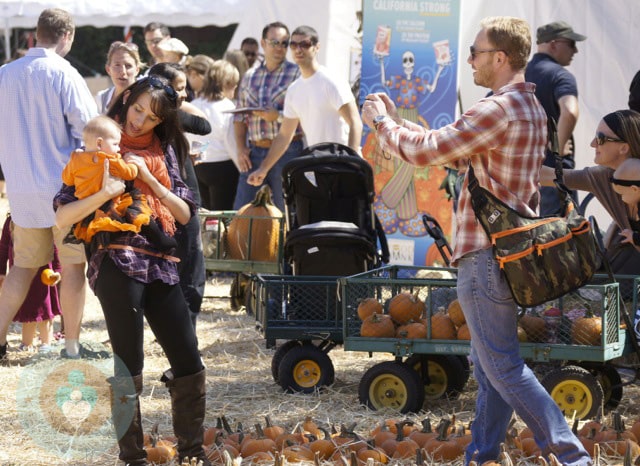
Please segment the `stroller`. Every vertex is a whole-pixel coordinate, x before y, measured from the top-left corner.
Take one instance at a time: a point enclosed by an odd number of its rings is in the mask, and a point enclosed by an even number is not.
[[[285,214],[288,230],[284,248],[284,259],[294,275],[347,276],[367,271],[389,261],[389,253],[385,234],[373,210],[374,186],[372,169],[368,162],[360,157],[349,147],[335,143],[322,143],[305,148],[300,156],[289,162],[282,171]],[[380,243],[380,251],[377,247],[377,239]]]

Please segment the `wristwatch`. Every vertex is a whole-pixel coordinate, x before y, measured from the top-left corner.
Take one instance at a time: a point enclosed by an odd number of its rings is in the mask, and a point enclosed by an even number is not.
[[[374,117],[372,121],[373,121],[374,129],[377,131],[379,124],[383,122],[386,117],[386,115],[378,115]]]

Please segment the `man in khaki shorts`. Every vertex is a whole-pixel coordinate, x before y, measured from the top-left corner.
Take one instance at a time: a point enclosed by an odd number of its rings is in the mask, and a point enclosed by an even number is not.
[[[0,293],[0,359],[5,359],[7,351],[6,337],[10,323],[24,300],[38,268],[52,260],[55,240],[62,266],[60,289],[61,305],[65,323],[65,347],[61,353],[63,357],[80,358],[79,334],[86,294],[85,257],[82,245],[63,244],[63,239],[67,232],[56,229],[52,200],[62,183],[61,174],[72,151],[80,147],[83,128],[88,120],[97,115],[95,102],[83,78],[63,57],[70,51],[74,39],[75,27],[69,12],[58,9],[48,9],[41,12],[36,31],[37,46],[30,49],[25,56],[0,68],[0,93],[3,97],[3,110],[0,114],[0,163],[5,174],[8,199],[13,222],[14,266],[9,270]]]

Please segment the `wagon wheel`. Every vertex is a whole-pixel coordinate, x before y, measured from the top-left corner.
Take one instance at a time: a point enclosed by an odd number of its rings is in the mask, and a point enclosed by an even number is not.
[[[619,404],[623,395],[623,388],[621,376],[613,365],[606,363],[597,363],[581,362],[579,365],[589,371],[594,376],[595,376],[602,387],[604,395],[603,400],[605,407],[612,409],[616,408]]]
[[[403,413],[419,411],[423,405],[425,392],[423,384],[416,371],[405,364],[391,361],[392,362],[383,362],[375,365],[365,372],[360,382],[358,391],[360,403],[374,410],[390,408]]]
[[[424,387],[425,395],[425,400],[434,400],[445,397],[450,398],[458,398],[468,380],[470,372],[467,359],[456,355],[427,355],[414,354],[405,361],[405,364],[417,372],[420,378]],[[422,361],[428,360],[428,373],[423,375],[428,377],[428,385],[422,374]]]
[[[603,401],[604,396],[602,387],[597,379],[587,370],[581,367],[569,365],[549,372],[542,380],[541,383],[550,394],[553,399],[567,416],[572,416],[574,412],[577,418],[582,419],[594,417]]]
[[[230,291],[231,309],[235,311],[239,310],[245,303],[246,289],[249,282],[249,277],[242,273],[236,273],[236,274],[230,286]]]
[[[271,365],[271,370],[272,376],[275,382],[279,384],[279,370],[282,360],[287,352],[293,348],[300,345],[300,342],[296,340],[289,340],[282,345],[277,348],[272,358]]]
[[[312,344],[304,344],[290,349],[283,356],[278,369],[278,380],[281,387],[288,392],[295,392],[312,393],[319,388],[330,385],[334,382],[335,376],[334,368],[331,360],[327,354],[317,347]]]
[[[244,298],[244,302],[245,310],[246,314],[250,316],[254,315],[255,309],[255,284],[254,280],[250,279],[249,280],[245,288]]]

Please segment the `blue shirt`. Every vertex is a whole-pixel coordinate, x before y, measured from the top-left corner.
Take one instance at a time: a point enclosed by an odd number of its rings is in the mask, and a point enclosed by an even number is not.
[[[72,151],[81,146],[82,131],[87,121],[97,115],[96,104],[83,78],[71,64],[52,50],[41,48],[31,48],[25,57],[0,67],[0,99],[2,106],[0,117],[0,163],[6,179],[6,188],[13,220],[19,226],[27,228],[46,228],[55,225],[55,215],[52,204],[53,198],[61,185],[61,173],[69,158]]]

